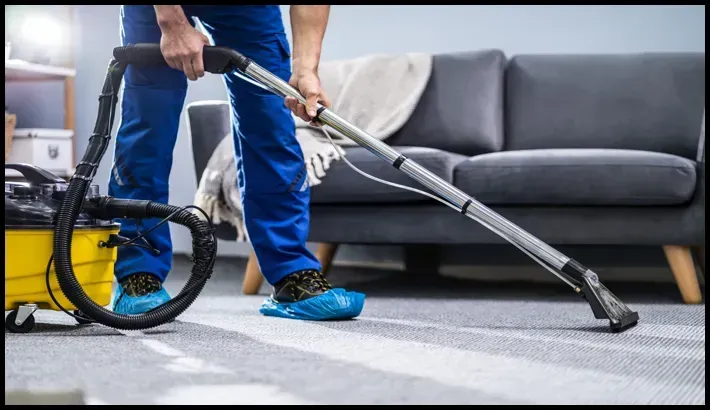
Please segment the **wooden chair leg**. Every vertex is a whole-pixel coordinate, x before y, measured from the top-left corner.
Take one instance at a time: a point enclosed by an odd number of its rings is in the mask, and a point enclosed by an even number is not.
[[[683,300],[687,304],[697,304],[702,301],[702,297],[695,268],[695,266],[691,252],[690,247],[684,246],[667,245],[663,247],[667,259],[678,286]]]
[[[264,278],[260,271],[256,257],[256,256],[252,250],[248,259],[245,275],[243,282],[242,290],[243,294],[251,295],[257,294],[262,284]]]
[[[325,276],[331,265],[338,248],[338,244],[323,243],[319,243],[315,253],[316,258],[319,260],[322,266],[322,272]]]

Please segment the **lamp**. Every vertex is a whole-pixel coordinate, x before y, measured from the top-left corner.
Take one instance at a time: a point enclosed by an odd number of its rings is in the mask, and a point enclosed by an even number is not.
[[[19,29],[13,33],[12,48],[12,54],[21,54],[20,58],[27,61],[40,64],[49,64],[53,57],[63,50],[66,45],[66,31],[61,21],[47,13],[33,10],[18,16],[21,21],[19,25]]]

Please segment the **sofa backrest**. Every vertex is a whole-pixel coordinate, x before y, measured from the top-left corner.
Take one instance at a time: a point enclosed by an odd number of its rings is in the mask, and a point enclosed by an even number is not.
[[[503,148],[503,99],[504,73],[506,58],[501,50],[483,50],[479,51],[442,54],[434,56],[431,78],[415,110],[407,123],[386,142],[391,145],[429,147],[467,155],[498,151]]]
[[[231,135],[231,107],[229,101],[212,100],[192,102],[186,108],[187,133],[192,147],[196,178],[198,184],[214,151],[225,136]],[[233,241],[237,239],[236,230],[229,223],[215,224],[215,234],[218,239]]]
[[[231,115],[231,107],[229,101],[215,100],[206,100],[191,103],[187,105],[186,110],[187,133],[192,148],[195,165],[195,172],[198,183],[214,151],[226,135],[231,135],[232,130]]]
[[[704,53],[645,53],[620,55],[517,55],[510,60],[506,72],[505,123],[505,150],[555,148],[610,148],[644,150],[673,154],[695,160],[705,104],[705,66]]]

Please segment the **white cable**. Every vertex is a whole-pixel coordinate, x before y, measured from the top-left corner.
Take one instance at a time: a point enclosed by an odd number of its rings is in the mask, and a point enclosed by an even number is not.
[[[461,211],[453,204],[440,197],[431,194],[421,190],[377,178],[359,169],[355,166],[342,154],[341,159],[353,170],[367,178],[383,184],[423,195],[435,200],[459,212]],[[515,246],[525,254],[573,288],[578,287],[548,265],[519,244],[510,239],[496,228],[474,216],[472,217],[474,220]],[[335,143],[323,125],[318,124],[319,127],[336,150],[337,153],[339,150]]]

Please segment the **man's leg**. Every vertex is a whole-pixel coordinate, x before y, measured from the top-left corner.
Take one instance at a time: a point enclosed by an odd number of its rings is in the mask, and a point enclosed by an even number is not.
[[[306,246],[309,229],[309,205],[310,193],[303,154],[295,136],[295,126],[290,111],[285,107],[283,98],[238,78],[233,73],[225,76],[229,97],[233,107],[235,147],[240,189],[243,202],[245,223],[261,272],[270,284],[275,285],[291,274],[310,276],[314,271],[317,276],[322,266]],[[287,81],[291,75],[289,49],[278,6],[222,7],[212,9],[208,6],[197,15],[217,45],[235,49],[252,59],[258,64]]]
[[[187,80],[184,73],[167,67],[151,68],[139,68],[129,65],[125,71],[121,122],[115,140],[114,162],[109,183],[109,195],[120,198],[150,200],[168,204],[168,182],[172,164],[172,153],[176,141],[180,116],[186,94]],[[144,237],[160,253],[134,246],[119,247],[115,273],[120,285],[114,303],[114,309],[120,313],[133,314],[141,313],[156,307],[170,299],[167,293],[161,286],[171,268],[172,248],[169,228],[167,222]],[[149,5],[127,5],[121,7],[121,40],[123,45],[130,43],[159,43],[161,36],[153,7]],[[149,219],[140,221],[121,219],[121,236],[132,238],[153,227],[159,220]]]

